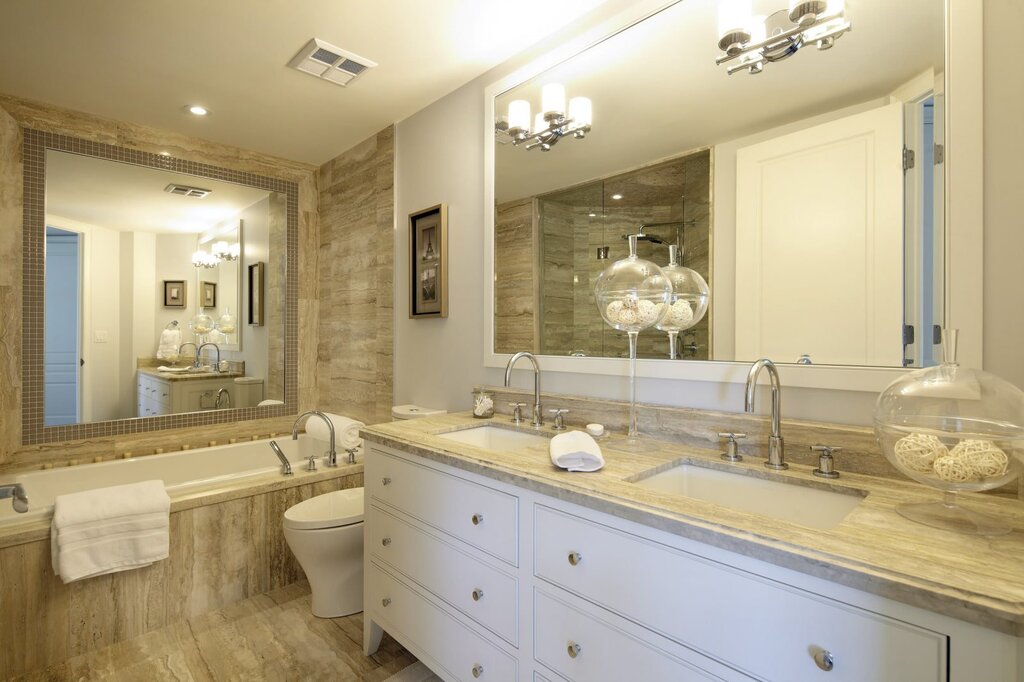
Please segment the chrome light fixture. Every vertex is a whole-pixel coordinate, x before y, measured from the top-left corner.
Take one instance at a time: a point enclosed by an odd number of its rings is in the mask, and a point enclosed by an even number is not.
[[[212,254],[219,260],[230,261],[234,261],[238,259],[240,254],[240,247],[239,243],[229,244],[225,241],[216,241],[211,248]]]
[[[583,139],[592,127],[592,104],[590,99],[585,97],[574,97],[569,100],[567,112],[565,105],[565,87],[557,83],[550,83],[543,86],[541,112],[537,113],[531,124],[531,106],[529,101],[521,99],[510,101],[507,117],[501,117],[496,124],[496,134],[500,140],[511,141],[514,146],[523,145],[527,151],[537,148],[544,152],[549,151],[563,137],[571,136],[576,139]]]
[[[221,259],[214,254],[200,249],[195,252],[192,256],[192,265],[196,268],[202,268],[211,269],[217,266]]]
[[[752,8],[752,0],[720,0],[718,20],[718,46],[724,53],[715,59],[718,65],[734,62],[726,67],[729,75],[745,69],[750,74],[760,73],[767,62],[776,62],[788,58],[807,45],[815,45],[819,51],[830,49],[837,38],[851,29],[851,23],[845,18],[845,0],[790,0],[788,9],[781,9],[767,16],[754,16]]]

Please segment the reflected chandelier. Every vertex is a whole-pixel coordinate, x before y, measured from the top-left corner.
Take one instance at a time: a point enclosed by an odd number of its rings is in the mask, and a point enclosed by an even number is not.
[[[549,151],[562,137],[571,136],[576,139],[583,139],[592,128],[592,104],[590,99],[585,97],[574,97],[569,100],[567,113],[565,105],[565,87],[557,83],[548,83],[542,89],[542,110],[536,114],[531,129],[531,106],[529,101],[521,99],[514,100],[509,103],[507,117],[500,117],[496,124],[496,137],[504,143],[511,141],[514,146],[523,145],[527,151],[537,148],[544,152]]]
[[[715,60],[718,65],[736,61],[726,67],[729,75],[742,70],[755,75],[762,71],[766,62],[776,62],[788,58],[807,45],[813,44],[820,50],[831,49],[837,38],[851,29],[851,24],[845,18],[845,0],[790,0],[788,9],[779,10],[767,16],[753,15],[752,0],[720,0],[718,20],[718,47],[724,52]]]

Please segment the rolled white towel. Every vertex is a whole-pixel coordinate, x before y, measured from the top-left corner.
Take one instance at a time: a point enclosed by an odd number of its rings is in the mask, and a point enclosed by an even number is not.
[[[263,406],[282,405],[286,404],[283,401],[275,399],[267,399],[260,401],[257,405],[257,407]]]
[[[332,423],[335,429],[336,447],[340,449],[355,449],[361,446],[363,442],[359,435],[359,430],[366,425],[362,422],[331,413],[325,413]],[[314,416],[306,419],[305,427],[306,433],[318,440],[329,443],[329,429],[323,420]]]
[[[554,465],[572,472],[592,472],[603,468],[605,462],[600,448],[594,439],[588,434],[582,431],[573,431],[552,437],[549,448],[551,460]]]

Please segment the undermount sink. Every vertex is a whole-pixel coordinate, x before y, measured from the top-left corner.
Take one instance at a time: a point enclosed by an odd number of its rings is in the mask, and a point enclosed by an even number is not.
[[[685,463],[636,481],[636,485],[653,490],[702,500],[740,511],[749,512],[817,529],[827,530],[835,527],[864,499],[854,492],[847,494],[819,488],[787,483],[736,473],[732,473]]]
[[[504,452],[518,450],[529,446],[542,445],[546,446],[551,440],[544,436],[487,425],[443,434],[439,434],[441,438],[482,448]]]

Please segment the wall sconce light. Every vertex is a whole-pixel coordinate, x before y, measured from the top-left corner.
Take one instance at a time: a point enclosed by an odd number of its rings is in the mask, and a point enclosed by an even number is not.
[[[239,243],[229,244],[225,241],[217,241],[212,245],[211,250],[212,254],[219,260],[230,261],[234,261],[238,259],[240,254],[240,247]]]
[[[735,60],[737,62],[726,67],[728,75],[745,69],[751,74],[761,73],[766,62],[776,62],[790,57],[803,47],[812,44],[820,50],[831,49],[837,38],[851,29],[851,23],[845,19],[845,0],[789,0],[788,9],[781,9],[766,17],[753,15],[752,0],[720,0],[718,20],[718,47],[724,52],[715,61],[719,65]]]
[[[568,100],[568,111],[565,102],[566,98],[565,87],[558,83],[550,83],[543,86],[541,100],[541,111],[537,113],[531,123],[531,106],[529,101],[521,99],[510,101],[507,117],[500,117],[496,124],[496,133],[499,137],[507,137],[516,146],[522,144],[528,151],[537,148],[548,152],[562,137],[571,136],[576,139],[583,139],[592,127],[592,104],[590,99],[585,97],[574,97]]]
[[[197,250],[192,256],[192,265],[197,268],[204,268],[211,269],[219,264],[220,258],[213,254],[202,250]]]

